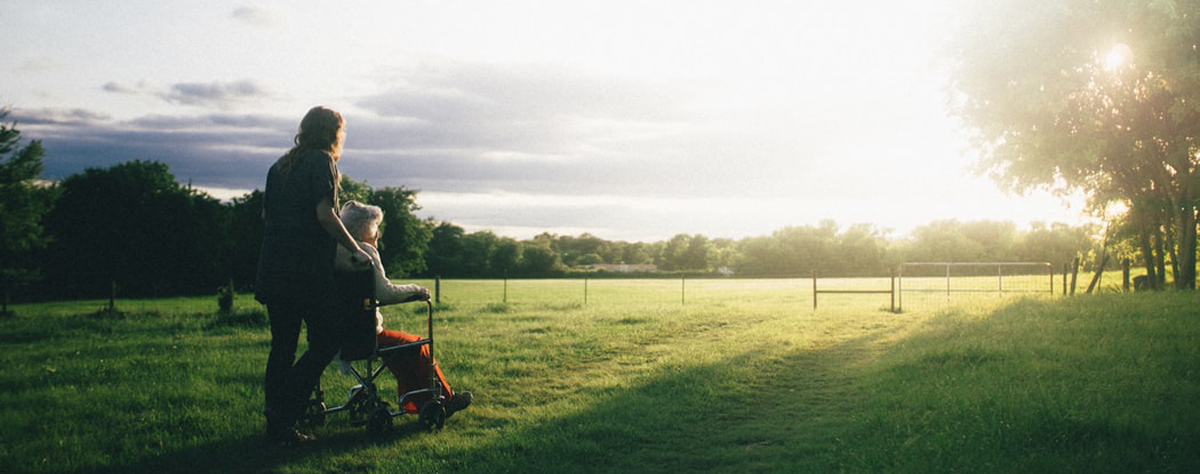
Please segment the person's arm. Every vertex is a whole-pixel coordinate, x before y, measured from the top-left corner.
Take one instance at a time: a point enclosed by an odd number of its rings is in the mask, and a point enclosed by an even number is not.
[[[358,263],[364,264],[371,261],[370,256],[363,251],[359,246],[356,240],[352,238],[339,217],[330,199],[326,197],[319,202],[316,207],[316,217],[321,226],[338,244],[351,252],[352,260]]]
[[[374,265],[376,299],[383,305],[402,303],[413,301],[425,301],[430,299],[430,293],[426,288],[413,284],[397,285],[392,283],[387,277],[378,251],[369,244],[364,244],[360,247],[370,256]]]

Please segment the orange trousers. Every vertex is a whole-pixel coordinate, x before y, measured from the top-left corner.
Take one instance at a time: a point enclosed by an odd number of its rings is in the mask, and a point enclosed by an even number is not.
[[[411,356],[401,354],[388,360],[387,366],[397,381],[397,392],[399,397],[410,391],[428,388],[429,384],[430,354],[430,345],[422,345],[419,352],[413,352]],[[378,346],[383,347],[415,342],[421,340],[420,336],[410,334],[399,331],[385,330],[377,335]],[[433,366],[436,376],[440,381],[444,395],[447,401],[453,397],[453,392],[436,361]],[[418,409],[416,402],[427,400],[427,396],[413,398],[402,407],[406,412],[416,413]]]

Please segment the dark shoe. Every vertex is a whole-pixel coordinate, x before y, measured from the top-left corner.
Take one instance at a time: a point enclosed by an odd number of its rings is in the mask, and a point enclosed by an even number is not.
[[[268,440],[272,444],[282,446],[293,445],[309,441],[315,440],[315,437],[303,433],[292,427],[269,427],[267,433]]]
[[[447,418],[456,412],[467,408],[471,403],[473,399],[473,395],[470,391],[457,392],[446,404],[446,408],[445,409]]]

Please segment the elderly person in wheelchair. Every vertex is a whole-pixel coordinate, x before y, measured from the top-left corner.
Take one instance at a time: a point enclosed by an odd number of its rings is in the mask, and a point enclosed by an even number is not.
[[[340,217],[350,235],[359,241],[359,245],[371,258],[373,264],[375,296],[380,305],[430,300],[429,290],[414,284],[395,285],[387,278],[377,246],[384,211],[379,207],[348,200],[340,212]],[[454,392],[434,360],[431,364],[429,346],[422,346],[419,351],[413,351],[410,357],[394,357],[387,361],[387,366],[397,380],[397,392],[400,397],[409,392],[429,387],[431,366],[440,381],[442,392],[446,398],[445,411],[448,416],[469,406],[474,396],[469,391]],[[393,346],[419,341],[422,337],[400,331],[384,329],[382,315],[376,307],[376,336],[379,347]],[[344,271],[351,271],[362,268],[353,262],[349,252],[339,248],[335,261],[335,268]],[[401,409],[409,413],[416,413],[422,400],[409,399]]]

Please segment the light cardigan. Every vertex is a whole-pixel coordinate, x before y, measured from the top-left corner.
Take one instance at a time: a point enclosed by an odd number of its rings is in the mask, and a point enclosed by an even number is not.
[[[421,292],[421,287],[413,284],[403,285],[393,284],[387,277],[378,252],[375,247],[367,243],[359,242],[360,247],[371,259],[374,267],[375,279],[375,296],[380,305],[402,303],[415,300]],[[362,268],[352,264],[351,253],[342,246],[338,246],[334,262],[335,270],[348,271],[356,270]],[[376,334],[383,332],[383,321],[381,311],[376,307]]]

